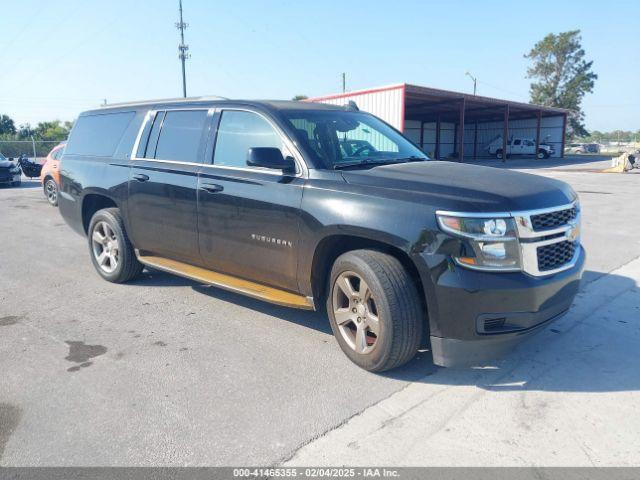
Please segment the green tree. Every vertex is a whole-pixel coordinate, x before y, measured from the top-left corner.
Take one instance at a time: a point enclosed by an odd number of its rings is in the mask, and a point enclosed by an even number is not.
[[[16,130],[14,122],[8,115],[2,114],[0,117],[0,134],[10,134],[12,135],[16,133]]]
[[[22,139],[27,139],[34,135],[35,131],[28,122],[19,126],[17,134],[19,139],[24,140]]]
[[[308,99],[309,97],[305,95],[296,95],[291,99],[294,101],[299,101]]]
[[[67,139],[72,125],[71,121],[63,123],[59,120],[53,120],[55,121],[41,122],[38,124],[34,131],[34,137],[41,140],[48,140],[61,141]]]
[[[597,75],[592,71],[593,62],[585,60],[585,52],[581,44],[580,29],[556,34],[549,34],[539,41],[525,57],[534,63],[527,69],[527,77],[534,80],[530,87],[531,103],[570,109],[568,133],[570,137],[588,135],[584,125],[584,114],[581,108],[581,103],[585,94],[592,92]]]

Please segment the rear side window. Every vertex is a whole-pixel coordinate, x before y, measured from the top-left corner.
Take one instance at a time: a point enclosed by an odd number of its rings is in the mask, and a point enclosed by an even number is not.
[[[135,112],[120,112],[80,116],[77,121],[65,150],[66,154],[76,155],[97,156],[110,156],[114,153],[128,126],[135,116]]]
[[[207,117],[207,110],[193,110],[191,111],[167,111],[163,121],[155,150],[154,158],[158,159],[196,163],[200,161],[198,153]],[[149,151],[147,151],[147,157],[149,157]],[[154,123],[154,130],[156,126]]]

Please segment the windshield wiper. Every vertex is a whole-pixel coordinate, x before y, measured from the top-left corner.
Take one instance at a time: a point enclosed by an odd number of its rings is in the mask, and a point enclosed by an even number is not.
[[[427,160],[426,158],[415,156],[409,156],[409,157],[378,159],[372,158],[368,158],[356,161],[338,163],[333,165],[333,169],[337,170],[338,169],[348,168],[362,166],[380,165],[410,162]]]

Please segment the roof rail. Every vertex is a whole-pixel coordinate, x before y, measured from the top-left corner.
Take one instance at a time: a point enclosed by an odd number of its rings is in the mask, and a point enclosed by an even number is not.
[[[145,105],[149,105],[165,103],[193,102],[200,101],[228,100],[228,98],[219,96],[200,96],[196,97],[188,97],[170,98],[150,100],[134,101],[123,102],[115,103],[110,103],[101,105],[102,108],[108,108],[130,106]]]

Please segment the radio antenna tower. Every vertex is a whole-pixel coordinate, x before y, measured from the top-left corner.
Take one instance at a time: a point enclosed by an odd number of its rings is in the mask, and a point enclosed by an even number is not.
[[[179,51],[179,57],[181,61],[182,71],[182,75],[183,97],[187,97],[186,88],[186,78],[185,63],[186,59],[190,58],[190,54],[188,52],[189,48],[187,44],[184,43],[184,31],[189,25],[183,21],[183,17],[182,0],[179,0],[179,13],[180,17],[178,22],[175,23],[176,28],[180,30],[180,43],[178,47]]]

